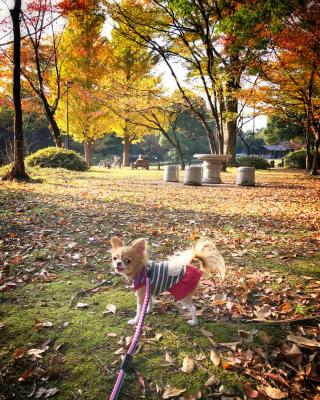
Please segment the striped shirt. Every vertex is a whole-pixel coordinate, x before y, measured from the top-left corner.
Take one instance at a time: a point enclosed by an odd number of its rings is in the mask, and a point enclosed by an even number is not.
[[[176,275],[169,275],[169,262],[161,262],[149,261],[146,267],[148,270],[151,284],[152,294],[157,295],[164,292],[169,290],[173,286],[181,281],[185,273],[185,267],[182,267],[180,272]],[[144,269],[134,279],[132,285],[134,291],[145,285],[145,280],[146,274]]]

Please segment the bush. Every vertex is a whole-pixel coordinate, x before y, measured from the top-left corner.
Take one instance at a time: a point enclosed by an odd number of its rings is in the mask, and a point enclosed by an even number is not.
[[[255,167],[255,169],[268,169],[270,166],[267,160],[262,157],[258,156],[242,156],[236,159],[237,165],[238,166],[242,166]]]
[[[306,151],[307,150],[304,149],[300,150],[294,151],[288,154],[285,158],[285,167],[292,168],[305,169],[306,167]]]
[[[52,147],[47,147],[49,148],[42,149],[32,154],[25,159],[26,165],[31,167],[38,166],[44,168],[64,168],[70,170],[80,171],[84,171],[88,169],[87,163],[83,160],[79,153],[72,150],[67,150],[62,148]]]

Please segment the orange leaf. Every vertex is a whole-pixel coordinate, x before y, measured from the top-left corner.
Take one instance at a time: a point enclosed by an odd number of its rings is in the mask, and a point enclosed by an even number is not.
[[[17,348],[13,354],[14,359],[17,359],[22,358],[25,354],[25,349],[19,348],[18,349]]]
[[[21,260],[22,260],[22,256],[21,255],[17,255],[17,256],[11,258],[10,261],[11,264],[14,265],[20,264]]]

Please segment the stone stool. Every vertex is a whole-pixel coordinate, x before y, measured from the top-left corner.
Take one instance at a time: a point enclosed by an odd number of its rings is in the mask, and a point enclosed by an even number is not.
[[[201,185],[203,172],[203,169],[201,165],[191,165],[186,167],[185,171],[184,180],[184,185],[198,186]]]
[[[163,181],[168,182],[178,182],[179,180],[179,165],[166,165],[168,166],[164,166]]]
[[[253,167],[238,167],[237,169],[237,173],[236,184],[240,186],[254,186],[255,184],[255,168]]]

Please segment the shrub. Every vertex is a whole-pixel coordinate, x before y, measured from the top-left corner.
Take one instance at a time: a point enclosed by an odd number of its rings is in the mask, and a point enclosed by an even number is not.
[[[265,158],[258,156],[242,156],[236,159],[237,165],[238,166],[244,166],[255,167],[255,169],[268,169],[270,166],[268,162]]]
[[[38,166],[44,168],[64,168],[70,170],[80,171],[84,171],[88,169],[86,162],[82,158],[79,153],[74,151],[61,148],[53,147],[47,147],[49,148],[42,149],[32,154],[25,159],[26,165],[31,167]]]
[[[306,167],[306,151],[307,150],[304,149],[300,150],[294,151],[288,154],[285,158],[285,167],[292,168],[305,169]]]
[[[4,177],[6,175],[11,171],[13,164],[11,163],[12,164],[7,164],[0,167],[0,177]]]

